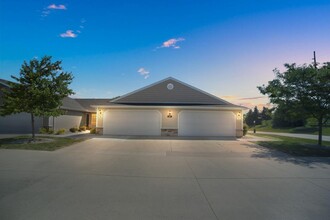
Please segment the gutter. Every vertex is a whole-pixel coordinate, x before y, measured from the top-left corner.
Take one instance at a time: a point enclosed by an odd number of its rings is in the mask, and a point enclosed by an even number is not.
[[[170,109],[168,108],[175,109],[192,109],[211,110],[217,110],[221,109],[226,110],[243,110],[247,109],[246,107],[234,106],[191,106],[136,106],[124,105],[120,106],[104,105],[92,105],[90,106],[96,108],[115,109],[158,109]]]

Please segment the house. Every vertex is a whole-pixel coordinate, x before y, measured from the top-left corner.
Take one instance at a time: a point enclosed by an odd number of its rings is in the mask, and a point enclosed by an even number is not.
[[[170,77],[112,100],[107,103],[91,105],[96,109],[96,128],[99,133],[110,135],[135,135],[158,136],[208,136],[241,137],[243,134],[243,122],[242,111],[245,107],[235,105],[176,79]]]
[[[55,130],[62,128],[67,130],[73,127],[86,126],[92,128],[96,127],[98,133],[107,135],[126,136],[132,135],[155,136],[207,136],[240,137],[243,135],[243,122],[242,111],[245,107],[235,105],[199,89],[171,77],[165,79],[117,98],[113,99],[75,99],[67,97],[63,99],[61,108],[65,114],[58,117],[42,117],[36,118],[36,132],[42,127],[51,128]],[[21,113],[15,115],[0,117],[0,133],[29,133],[31,130],[30,115],[26,113]],[[4,88],[10,89],[5,80],[0,80],[0,86]],[[0,93],[0,106],[1,102],[2,93]]]

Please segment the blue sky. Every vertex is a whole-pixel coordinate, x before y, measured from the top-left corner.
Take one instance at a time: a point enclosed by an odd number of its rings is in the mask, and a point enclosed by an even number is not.
[[[10,79],[10,75],[17,75],[22,62],[36,57],[40,58],[45,55],[52,55],[54,60],[62,60],[64,69],[72,72],[75,78],[71,86],[76,93],[75,97],[112,97],[124,94],[162,79],[171,76],[232,102],[250,107],[267,103],[268,99],[262,98],[256,87],[266,83],[274,77],[272,70],[276,68],[281,69],[284,63],[310,63],[315,49],[319,62],[330,61],[330,0],[303,0],[235,1],[191,0],[161,1],[80,1],[76,0],[50,1],[45,0],[23,1],[0,0],[0,78]]]

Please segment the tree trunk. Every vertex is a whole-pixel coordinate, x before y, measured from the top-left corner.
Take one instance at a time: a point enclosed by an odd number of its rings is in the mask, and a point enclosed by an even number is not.
[[[32,140],[35,141],[35,128],[34,119],[34,115],[35,114],[31,113],[31,118],[32,132]]]
[[[322,133],[323,121],[323,117],[320,117],[318,120],[318,145],[321,146],[322,146]]]

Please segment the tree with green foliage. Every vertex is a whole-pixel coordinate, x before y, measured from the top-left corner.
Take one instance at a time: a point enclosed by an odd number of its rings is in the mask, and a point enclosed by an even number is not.
[[[249,126],[253,126],[253,122],[254,120],[252,115],[253,113],[251,109],[249,109],[249,110],[245,115],[244,119],[245,123]]]
[[[268,95],[271,102],[277,105],[288,106],[288,112],[293,113],[298,112],[305,115],[305,119],[311,116],[318,120],[318,145],[322,146],[322,130],[324,125],[330,117],[330,62],[328,62],[318,68],[317,65],[306,65],[298,66],[295,64],[285,64],[286,71],[282,72],[276,69],[274,70],[275,76],[275,80],[269,81],[267,86],[263,85],[258,87],[259,91],[264,95]]]
[[[273,115],[272,126],[274,128],[293,127],[299,127],[304,126],[306,122],[305,115],[300,112],[291,112],[290,109],[291,107],[288,105],[278,105]]]
[[[252,126],[256,125],[260,125],[262,122],[262,120],[267,120],[271,119],[271,112],[269,109],[264,107],[263,110],[263,112],[260,112],[257,107],[256,105],[253,110],[253,112],[251,108],[245,115],[245,116],[244,120],[247,125],[251,127]],[[264,118],[263,119],[263,114],[265,114]],[[268,118],[269,116],[270,118]]]
[[[261,123],[261,118],[260,113],[257,107],[258,106],[255,106],[253,111],[252,115],[254,122],[253,120],[254,125],[260,125]]]
[[[268,107],[263,107],[262,112],[261,110],[260,116],[262,121],[264,120],[268,120],[272,119],[272,109],[266,108]]]
[[[73,78],[72,73],[62,72],[61,61],[52,62],[50,56],[44,56],[41,60],[33,59],[28,63],[25,60],[21,67],[19,77],[11,76],[16,82],[9,83],[11,89],[7,90],[4,90],[4,96],[3,105],[0,110],[0,114],[3,116],[8,115],[25,112],[30,114],[31,116],[32,139],[35,140],[35,127],[34,123],[35,117],[52,116],[56,117],[63,114],[63,112],[60,108],[63,98],[75,93],[69,88]]]

